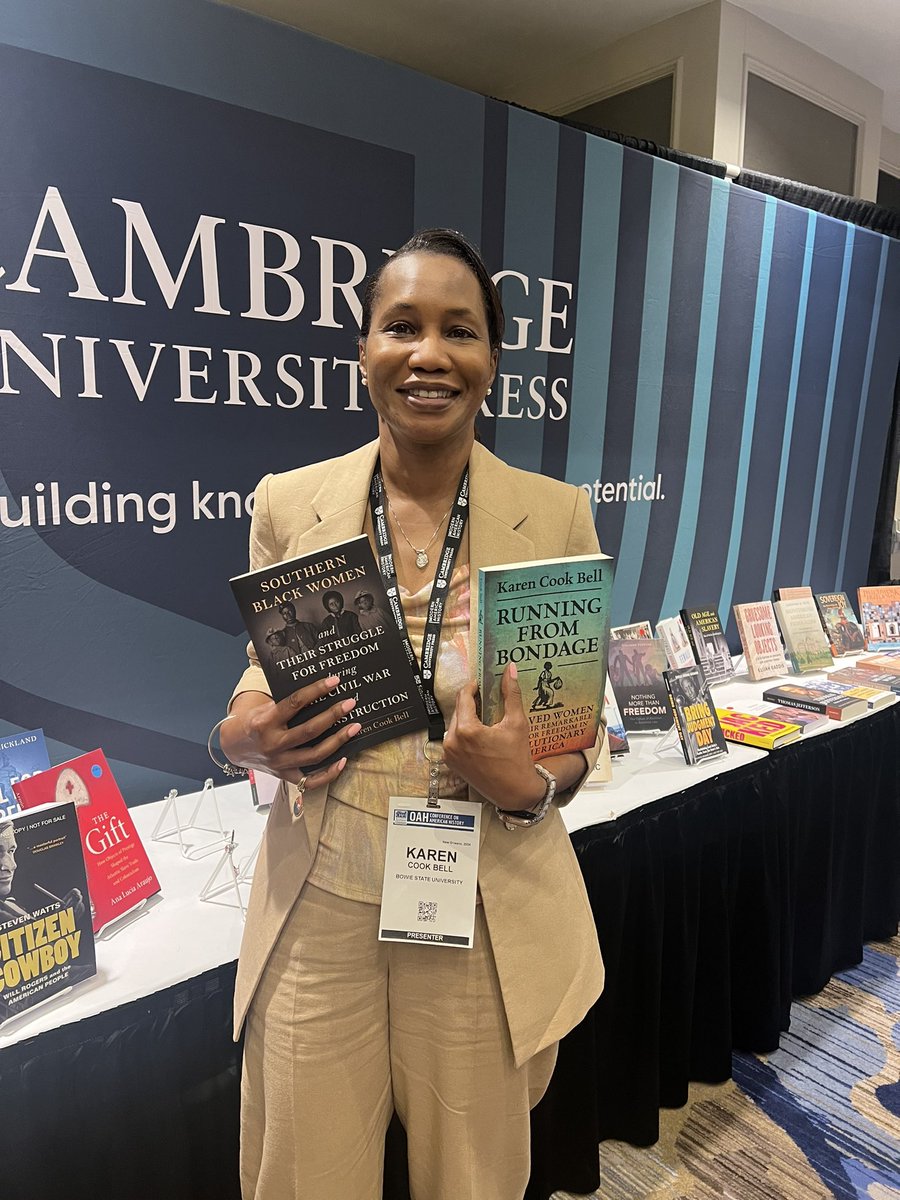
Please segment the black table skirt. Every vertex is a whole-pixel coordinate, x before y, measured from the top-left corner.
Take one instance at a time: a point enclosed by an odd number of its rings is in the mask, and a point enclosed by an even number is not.
[[[607,965],[607,989],[586,1020],[561,1043],[558,1067],[546,1096],[533,1115],[532,1177],[526,1200],[546,1200],[555,1189],[587,1194],[599,1186],[598,1143],[608,1137],[648,1146],[658,1137],[658,1107],[684,1104],[689,1080],[722,1081],[730,1076],[732,1049],[771,1052],[788,1026],[791,999],[821,990],[833,972],[860,961],[864,942],[894,936],[900,909],[900,705],[844,729],[794,745],[720,778],[714,777],[609,823],[573,834]],[[2,1195],[9,1200],[237,1200],[239,1050],[229,1037],[233,963],[178,987],[0,1051],[0,1082],[7,1135]],[[384,1200],[408,1200],[402,1129],[394,1125],[388,1139]]]

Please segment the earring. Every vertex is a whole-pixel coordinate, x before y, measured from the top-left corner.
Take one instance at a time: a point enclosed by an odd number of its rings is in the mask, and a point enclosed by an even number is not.
[[[363,387],[367,387],[367,378],[366,376],[361,374],[360,379],[361,383]]]
[[[490,396],[492,393],[492,387],[489,387],[486,392],[486,396]]]

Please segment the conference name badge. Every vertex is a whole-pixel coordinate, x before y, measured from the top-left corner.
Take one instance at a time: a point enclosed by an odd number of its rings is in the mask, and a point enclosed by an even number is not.
[[[473,944],[482,804],[466,800],[441,799],[439,807],[429,807],[425,798],[390,797],[385,867],[379,929],[379,941],[414,942],[470,949]]]

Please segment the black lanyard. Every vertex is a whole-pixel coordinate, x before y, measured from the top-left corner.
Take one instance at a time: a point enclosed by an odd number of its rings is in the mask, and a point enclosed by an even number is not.
[[[384,580],[389,603],[428,718],[429,741],[442,741],[445,733],[445,722],[434,692],[435,672],[441,626],[455,562],[465,528],[468,510],[469,473],[467,465],[462,473],[432,587],[423,639],[421,665],[418,660],[411,642],[405,616],[400,600],[392,543],[387,518],[387,502],[379,460],[376,464],[370,488],[370,506],[380,571]]]

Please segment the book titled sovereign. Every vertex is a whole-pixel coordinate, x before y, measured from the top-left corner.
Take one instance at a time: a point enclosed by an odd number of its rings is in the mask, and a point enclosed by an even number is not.
[[[603,710],[613,569],[611,557],[599,554],[494,566],[478,569],[477,663],[476,676],[481,698],[481,716],[485,724],[494,724],[504,716],[500,685],[504,671],[514,663],[528,721],[532,757],[537,758],[588,748],[594,744]]]
[[[334,674],[340,683],[322,699],[303,708],[289,724],[296,725],[342,699],[356,697],[354,709],[307,747],[329,736],[344,723],[359,722],[362,731],[318,765],[326,765],[341,757],[426,726],[427,718],[414,673],[400,635],[395,614],[401,607],[396,585],[387,590],[366,535],[360,535],[347,541],[231,578],[230,583],[272,695],[277,702],[306,685]]]

